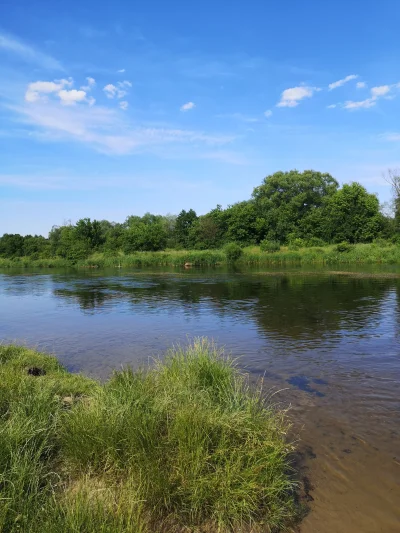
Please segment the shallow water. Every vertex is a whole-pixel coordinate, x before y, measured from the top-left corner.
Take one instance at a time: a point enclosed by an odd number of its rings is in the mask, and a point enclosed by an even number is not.
[[[308,486],[311,511],[302,524],[301,533],[355,533],[400,532],[400,281],[395,275],[396,268],[386,266],[385,270],[367,269],[361,274],[336,274],[327,270],[291,269],[284,271],[239,271],[219,269],[196,270],[42,271],[0,271],[0,337],[3,341],[25,343],[56,354],[69,369],[104,378],[114,369],[126,364],[135,366],[147,363],[152,357],[161,355],[174,343],[184,343],[191,337],[204,335],[213,338],[239,359],[240,365],[256,378],[262,376],[266,387],[276,391],[275,401],[292,406],[291,414],[296,430],[301,429],[302,476]]]

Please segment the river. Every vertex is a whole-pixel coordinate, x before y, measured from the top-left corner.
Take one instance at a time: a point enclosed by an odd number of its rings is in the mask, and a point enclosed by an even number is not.
[[[263,378],[266,390],[274,392],[273,400],[285,407],[290,405],[295,434],[300,433],[301,475],[309,490],[310,511],[301,525],[301,533],[395,533],[400,531],[400,276],[398,268],[365,269],[360,273],[338,273],[331,267],[329,271],[291,268],[286,270],[188,269],[85,271],[0,271],[0,339],[4,342],[23,343],[55,354],[68,369],[104,379],[115,369],[127,364],[137,367],[163,355],[170,346],[201,335],[212,338],[237,358],[239,365],[255,379]]]

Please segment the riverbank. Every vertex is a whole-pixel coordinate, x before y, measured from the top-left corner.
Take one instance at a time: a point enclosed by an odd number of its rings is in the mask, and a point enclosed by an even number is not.
[[[345,265],[370,264],[400,264],[400,245],[371,243],[373,244],[363,244],[349,245],[341,250],[339,245],[293,249],[289,247],[281,247],[279,251],[272,252],[262,252],[258,246],[244,248],[242,254],[236,262],[239,265],[263,265],[267,266],[288,265],[333,265],[341,264]],[[10,259],[0,258],[0,268],[118,268],[164,266],[184,267],[197,266],[214,266],[230,263],[223,249],[198,251],[192,250],[174,250],[158,252],[139,252],[130,255],[118,254],[111,256],[101,253],[97,253],[84,260],[74,261],[61,258],[37,259],[25,257]]]
[[[113,533],[133,531],[140,533],[194,531],[238,531],[281,530],[291,525],[298,515],[294,494],[295,484],[290,475],[289,457],[294,448],[287,438],[289,427],[285,413],[277,410],[262,399],[261,392],[251,388],[232,362],[206,340],[197,340],[185,350],[176,349],[152,369],[136,372],[125,370],[115,373],[109,381],[103,384],[85,377],[68,373],[53,357],[18,346],[0,346],[0,529],[5,532],[26,531],[37,533],[79,531]]]

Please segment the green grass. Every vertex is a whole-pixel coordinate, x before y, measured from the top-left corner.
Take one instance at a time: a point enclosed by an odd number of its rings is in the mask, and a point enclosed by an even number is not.
[[[116,373],[104,384],[65,371],[54,358],[22,347],[0,346],[0,528],[1,532],[64,533],[172,532],[287,531],[299,517],[294,495],[296,485],[292,477],[289,459],[294,448],[287,438],[289,427],[286,415],[265,400],[262,391],[251,387],[232,361],[207,340],[199,339],[185,349],[173,349],[163,362],[156,361],[153,368],[136,372],[127,369]],[[46,375],[29,376],[28,369],[34,367],[44,370]]]
[[[352,244],[349,251],[339,252],[336,245],[329,245],[322,247],[308,247],[292,250],[288,247],[282,246],[279,251],[271,252],[261,252],[259,246],[246,247],[237,262],[238,265],[264,265],[268,266],[281,265],[301,265],[312,264],[321,265],[344,264],[400,264],[400,245],[388,244],[372,244]],[[111,256],[101,253],[92,254],[89,258],[76,263],[60,258],[31,260],[30,258],[0,259],[0,268],[20,267],[25,268],[65,268],[69,267],[88,268],[115,268],[168,266],[179,267],[192,267],[223,265],[229,262],[223,250],[206,250],[202,251],[190,250],[168,250],[161,252],[140,252],[130,255],[118,254]]]

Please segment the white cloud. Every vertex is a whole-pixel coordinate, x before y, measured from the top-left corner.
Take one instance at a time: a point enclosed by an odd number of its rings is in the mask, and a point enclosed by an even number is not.
[[[322,90],[316,87],[304,86],[299,86],[284,90],[281,95],[281,99],[277,106],[278,107],[294,107],[298,105],[301,100],[305,98],[309,98],[313,96],[314,92]]]
[[[86,77],[87,85],[81,86],[81,90],[83,90],[87,92],[91,90],[91,89],[95,87],[96,83],[95,79],[91,77]]]
[[[378,86],[371,88],[371,97],[361,101],[346,101],[343,106],[345,109],[356,110],[354,109],[370,108],[376,105],[377,99],[384,97],[388,99],[391,99],[395,97],[395,94],[387,96],[393,89],[400,87],[400,84],[395,84],[391,85],[386,85]]]
[[[355,109],[368,108],[372,107],[376,105],[376,98],[369,98],[362,101],[346,101],[343,107],[346,109],[355,110]]]
[[[120,69],[116,71],[118,72],[116,73],[125,73],[126,69]]]
[[[327,106],[328,109],[332,109],[337,107],[337,104],[332,104]]]
[[[366,87],[367,86],[366,82],[364,82],[360,81],[362,82],[357,82],[356,87],[358,88],[356,89],[361,89]]]
[[[52,81],[38,81],[30,83],[25,94],[25,100],[29,102],[34,102],[44,98],[45,99],[47,98],[42,96],[53,93],[57,93],[65,87],[70,87],[73,85],[73,81],[70,77],[70,79],[64,79]]]
[[[264,116],[267,118],[270,118],[272,116],[273,112],[270,110],[268,110],[264,112]]]
[[[73,105],[78,102],[87,102],[89,106],[93,106],[96,100],[91,96],[87,98],[87,92],[82,88],[79,90],[69,88],[73,86],[73,78],[65,79],[50,81],[38,81],[30,83],[27,88],[25,95],[25,100],[31,104],[40,102],[45,103],[54,102],[54,97],[59,97],[61,105]],[[94,80],[90,78],[89,84],[93,87]],[[53,95],[53,100],[49,97]]]
[[[112,84],[107,84],[103,89],[107,97],[111,99],[114,98],[117,93],[117,89],[118,90],[116,86]]]
[[[39,65],[45,68],[55,70],[64,70],[61,64],[57,60],[50,56],[41,52],[12,36],[0,33],[0,49],[13,53],[21,57],[25,60]]]
[[[129,105],[127,101],[122,101],[119,103],[119,107],[123,110],[127,110]]]
[[[357,78],[358,78],[358,75],[352,74],[353,75],[349,75],[344,78],[332,83],[328,85],[329,90],[332,90],[342,86],[348,82]]]
[[[390,92],[391,88],[389,85],[385,85],[381,86],[373,87],[371,90],[371,94],[373,98],[377,98],[378,97],[383,96]]]
[[[126,89],[132,87],[132,82],[126,80],[122,82],[118,82],[118,87],[112,84],[110,84],[106,85],[103,89],[107,97],[111,99],[116,98],[120,99],[127,95],[128,93]]]
[[[195,108],[196,106],[194,102],[188,102],[184,104],[183,104],[180,109],[181,111],[185,112]]]
[[[58,92],[58,96],[59,96],[62,104],[65,105],[74,105],[75,103],[85,101],[86,97],[86,92],[82,90],[77,90],[73,89],[71,90],[67,90],[63,89]]]
[[[30,137],[35,136],[42,141],[52,142],[70,140],[86,144],[101,152],[118,155],[130,154],[139,151],[148,151],[168,156],[171,150],[162,151],[162,147],[183,144],[189,146],[193,144],[196,150],[202,145],[212,147],[218,147],[231,143],[234,139],[232,135],[210,134],[198,131],[168,128],[150,127],[143,125],[131,124],[127,115],[122,115],[116,110],[101,106],[61,105],[54,99],[47,102],[39,101],[32,104],[27,103],[21,106],[9,106],[9,109],[15,112],[24,124],[28,124],[35,127],[34,133]]]

